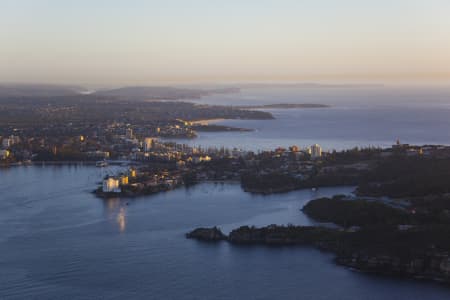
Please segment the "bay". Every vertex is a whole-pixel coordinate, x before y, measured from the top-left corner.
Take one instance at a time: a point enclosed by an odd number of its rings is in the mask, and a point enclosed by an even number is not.
[[[244,193],[238,184],[226,183],[203,183],[188,189],[183,188],[153,196],[134,199],[113,199],[106,201],[94,197],[91,192],[105,173],[118,171],[113,168],[104,169],[79,165],[75,166],[30,166],[0,170],[0,299],[9,299],[249,299],[447,299],[450,295],[450,289],[438,284],[365,275],[335,265],[331,254],[305,247],[235,247],[225,243],[207,244],[185,239],[184,234],[195,227],[219,225],[225,232],[242,225],[296,224],[309,225],[315,223],[298,210],[312,198],[352,192],[352,187],[320,189],[316,192],[305,190],[278,195],[262,196]]]

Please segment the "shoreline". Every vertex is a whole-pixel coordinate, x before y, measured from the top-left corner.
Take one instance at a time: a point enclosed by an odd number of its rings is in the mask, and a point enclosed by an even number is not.
[[[39,166],[52,165],[57,166],[74,165],[78,165],[95,166],[97,162],[98,161],[33,161],[31,162],[20,162],[12,163],[4,165],[0,165],[0,169],[5,169],[13,167],[34,166]],[[142,164],[138,162],[133,162],[113,161],[107,161],[108,165],[111,166],[111,165],[118,166],[125,165],[129,166],[134,165],[138,165]]]
[[[236,247],[254,246],[267,247],[308,247],[333,254],[335,264],[353,271],[369,274],[379,275],[385,277],[394,277],[441,283],[450,286],[450,277],[448,271],[448,265],[449,253],[438,249],[430,249],[426,251],[421,251],[410,257],[404,257],[394,253],[372,252],[351,241],[361,240],[359,232],[315,226],[271,225],[263,227],[243,226],[234,229],[228,234],[224,234],[219,227],[198,227],[185,234],[185,238],[196,240],[200,242],[213,243],[225,242]],[[404,233],[397,231],[399,238]]]
[[[215,118],[211,119],[205,119],[193,121],[188,121],[194,125],[209,125],[211,123],[215,123],[224,121],[230,119],[218,118]]]
[[[203,180],[194,184],[188,185],[184,184],[180,184],[171,188],[162,188],[158,190],[140,192],[124,191],[117,193],[110,193],[101,191],[99,187],[91,192],[98,198],[104,200],[117,197],[122,197],[126,198],[133,199],[141,197],[150,197],[158,194],[172,191],[183,188],[188,190],[192,186],[205,183],[218,184],[237,184],[235,185],[241,184],[239,180],[228,179],[222,180],[216,180],[213,179],[209,180]]]

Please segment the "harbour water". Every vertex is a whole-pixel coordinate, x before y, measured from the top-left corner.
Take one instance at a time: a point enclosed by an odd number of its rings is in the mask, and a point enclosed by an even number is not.
[[[366,275],[334,265],[332,255],[309,248],[295,247],[235,247],[225,243],[207,244],[185,239],[184,234],[194,227],[219,225],[225,232],[240,225],[299,224],[313,224],[299,209],[311,198],[350,193],[352,187],[297,191],[281,195],[257,196],[243,192],[239,185],[206,183],[153,196],[134,199],[113,199],[106,201],[94,197],[91,193],[106,170],[89,166],[27,166],[0,170],[0,299],[356,299],[450,299],[450,288],[438,284]],[[106,171],[114,172],[111,166]]]

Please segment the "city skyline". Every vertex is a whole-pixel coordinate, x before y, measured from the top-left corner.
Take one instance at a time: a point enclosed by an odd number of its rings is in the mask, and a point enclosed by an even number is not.
[[[450,77],[450,20],[446,17],[450,11],[450,3],[442,0],[422,1],[336,1],[332,0],[306,1],[176,1],[100,1],[4,0],[0,12],[0,38],[3,43],[0,52],[0,82],[70,84],[102,86],[226,82],[284,81],[293,82],[307,81],[326,82],[425,83],[446,83]]]

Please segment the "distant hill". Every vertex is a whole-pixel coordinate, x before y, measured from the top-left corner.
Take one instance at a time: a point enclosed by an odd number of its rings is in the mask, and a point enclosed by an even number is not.
[[[29,84],[0,84],[0,97],[43,97],[66,96],[70,96],[77,95],[86,91],[83,87],[75,86],[51,85]]]
[[[306,108],[325,108],[329,107],[331,106],[322,104],[302,103],[298,104],[286,103],[282,103],[278,104],[258,105],[234,106],[236,107],[234,108],[251,109],[287,109]]]
[[[248,88],[307,88],[316,88],[320,89],[331,88],[379,88],[385,86],[381,84],[333,84],[311,83],[250,83],[248,84],[239,84],[238,86],[243,89]]]
[[[233,88],[211,89],[183,88],[158,86],[135,86],[133,87],[125,87],[114,89],[97,91],[94,95],[109,96],[129,100],[172,100],[193,99],[197,99],[211,94],[220,93],[225,93],[238,92],[240,89]]]

